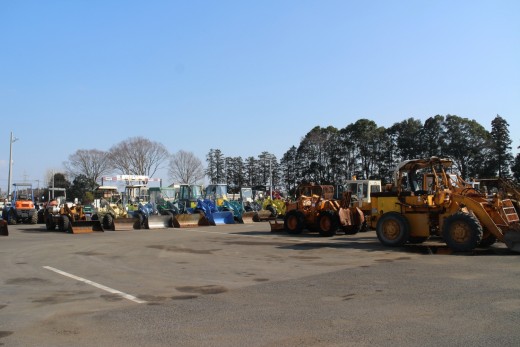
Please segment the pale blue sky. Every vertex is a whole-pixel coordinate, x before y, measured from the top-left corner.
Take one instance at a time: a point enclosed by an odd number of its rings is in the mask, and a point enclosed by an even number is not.
[[[346,0],[292,1],[148,1],[72,0],[52,1],[0,0],[0,188],[5,191],[7,186],[10,131],[20,139],[13,144],[13,182],[43,180],[49,170],[60,170],[64,161],[78,149],[108,149],[119,142],[135,135],[163,143],[172,154],[179,150],[191,151],[203,161],[210,148],[220,148],[226,156],[256,156],[263,151],[274,153],[279,158],[315,125],[342,128],[360,118],[368,118],[385,127],[411,117],[425,121],[429,116],[452,114],[476,120],[489,130],[492,119],[498,114],[507,120],[516,155],[520,137],[520,1],[350,1]]]

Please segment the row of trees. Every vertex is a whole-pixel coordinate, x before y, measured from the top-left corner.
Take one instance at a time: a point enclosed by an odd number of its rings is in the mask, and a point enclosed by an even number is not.
[[[267,152],[263,152],[256,158],[226,157],[217,149],[211,149],[206,159],[208,165],[205,173],[211,182],[224,182],[231,185],[256,184],[267,184],[271,177],[274,185],[290,191],[303,181],[315,182],[322,184],[336,183],[353,177],[379,179],[390,183],[393,170],[399,162],[409,159],[436,156],[453,158],[456,170],[465,178],[499,177],[508,177],[512,174],[516,180],[520,180],[520,154],[513,158],[507,121],[498,115],[493,119],[490,132],[476,121],[452,115],[443,116],[438,115],[429,118],[423,123],[419,120],[411,118],[398,122],[387,128],[377,125],[373,120],[361,119],[341,129],[316,126],[303,137],[298,147],[292,146],[278,162],[275,156]]]
[[[180,150],[172,155],[163,144],[141,137],[132,137],[113,146],[107,152],[96,149],[81,149],[70,155],[64,166],[67,172],[61,173],[51,173],[48,178],[48,187],[67,188],[68,197],[84,200],[87,193],[94,191],[101,181],[101,177],[114,174],[137,175],[145,175],[153,178],[159,169],[166,167],[168,171],[168,178],[174,182],[191,184],[201,181],[204,177],[204,168],[202,162],[193,153]],[[88,196],[85,200],[92,200]]]
[[[428,117],[424,123],[412,117],[385,128],[368,119],[361,119],[342,128],[316,126],[302,138],[299,145],[290,147],[279,160],[274,154],[263,151],[256,157],[227,157],[218,149],[211,149],[206,157],[207,166],[205,170],[201,161],[190,152],[180,151],[171,155],[163,144],[140,137],[129,138],[115,145],[107,151],[81,149],[70,155],[64,166],[68,172],[54,175],[54,186],[68,188],[72,197],[83,198],[86,191],[94,191],[103,176],[114,174],[126,174],[154,176],[160,168],[167,167],[170,181],[178,183],[198,183],[206,176],[211,183],[226,183],[232,186],[273,184],[278,188],[290,191],[299,184],[305,181],[323,184],[340,182],[353,177],[379,179],[389,183],[394,168],[400,162],[408,159],[435,156],[452,158],[458,171],[466,178],[492,177],[496,176],[507,177],[512,174],[516,180],[520,180],[520,154],[513,158],[507,121],[498,115],[493,119],[490,132],[476,121],[452,115]],[[73,178],[72,184],[65,177]]]
[[[164,163],[168,162],[168,171],[171,179],[185,183],[193,183],[203,178],[204,174],[202,162],[191,153],[182,150],[174,154],[170,154],[166,147],[160,143],[141,137],[133,137],[115,145],[107,151],[102,151],[95,149],[85,150],[81,149],[70,155],[68,160],[64,164],[68,174],[73,177],[83,176],[94,185],[105,175],[115,173],[134,175],[146,175],[152,178],[160,168],[164,167]]]

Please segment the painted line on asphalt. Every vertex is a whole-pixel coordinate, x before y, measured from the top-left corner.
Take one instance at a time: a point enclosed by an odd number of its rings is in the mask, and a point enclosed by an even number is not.
[[[141,300],[136,297],[103,285],[75,275],[66,272],[49,266],[42,266],[46,269],[57,273],[62,275],[85,283],[106,291],[120,296],[128,300],[130,300],[136,303],[142,304],[148,302]]]

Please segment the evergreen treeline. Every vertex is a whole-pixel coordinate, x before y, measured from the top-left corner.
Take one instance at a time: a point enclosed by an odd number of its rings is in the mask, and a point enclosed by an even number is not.
[[[455,167],[463,178],[508,177],[512,174],[517,181],[520,177],[520,153],[515,159],[511,152],[511,142],[507,121],[498,115],[492,121],[490,133],[477,121],[452,115],[443,116],[437,115],[428,119],[423,123],[419,120],[412,118],[396,123],[387,129],[368,119],[361,119],[340,129],[331,126],[325,127],[316,126],[303,137],[298,147],[291,146],[279,161],[272,153],[262,152],[257,158],[227,157],[218,149],[211,149],[206,158],[207,164],[206,174],[211,183],[226,183],[233,187],[270,184],[271,177],[275,187],[290,191],[304,181],[322,184],[340,183],[355,176],[359,179],[380,179],[384,182],[390,182],[393,170],[399,162],[410,159],[435,156],[452,158]]]

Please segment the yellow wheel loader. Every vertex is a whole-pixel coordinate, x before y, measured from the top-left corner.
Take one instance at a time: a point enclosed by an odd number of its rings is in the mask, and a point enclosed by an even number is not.
[[[418,159],[405,161],[399,164],[394,173],[394,181],[387,191],[371,194],[372,203],[371,226],[375,228],[377,236],[381,243],[387,246],[401,246],[407,243],[420,243],[426,241],[432,235],[440,236],[449,247],[455,251],[470,251],[477,247],[488,247],[498,240],[504,242],[509,249],[520,252],[520,227],[518,214],[510,200],[495,196],[491,198],[475,189],[459,176],[448,172],[452,167],[452,160],[432,157],[425,159]]]
[[[60,211],[60,218],[58,222],[58,226],[60,230],[75,234],[84,233],[88,233],[96,231],[104,231],[99,220],[92,220],[92,214],[91,207],[77,204],[72,204],[71,206],[67,203],[65,203]]]
[[[298,197],[296,201],[286,205],[286,211],[284,219],[284,229],[291,234],[299,234],[305,229],[312,231],[318,231],[321,236],[329,237],[335,235],[338,230],[342,230],[347,234],[355,234],[360,231],[365,221],[363,212],[357,207],[350,207],[350,201],[351,195],[349,191],[345,193],[342,200],[333,199],[334,189],[333,185],[311,185],[298,186],[297,193]]]
[[[95,196],[94,204],[95,208],[95,212],[91,220],[99,220],[104,230],[121,231],[126,231],[133,230],[136,219],[128,216],[128,214],[122,203],[121,195],[116,186],[98,186],[94,192]]]
[[[209,226],[210,224],[204,213],[196,210],[198,200],[202,198],[203,195],[202,190],[202,185],[194,184],[180,184],[179,189],[175,203],[179,212],[173,216],[173,225],[177,228],[186,228],[204,226]]]
[[[103,230],[100,220],[92,220],[91,215],[90,207],[87,207],[69,202],[62,202],[54,200],[47,205],[44,218],[45,218],[46,230],[51,231],[57,229],[64,232],[77,234],[80,233],[88,233],[96,231],[103,231]]]

